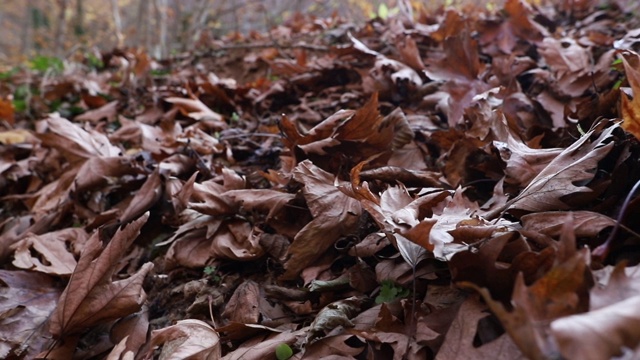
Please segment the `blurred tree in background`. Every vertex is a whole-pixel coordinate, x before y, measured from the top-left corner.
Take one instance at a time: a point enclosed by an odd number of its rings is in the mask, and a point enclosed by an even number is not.
[[[442,6],[460,6],[466,4],[475,4],[479,6],[498,6],[504,1],[434,0],[324,0],[107,0],[2,0],[0,7],[0,26],[3,30],[3,35],[0,39],[0,64],[14,64],[39,55],[67,58],[77,53],[85,54],[101,50],[109,50],[115,47],[130,47],[143,48],[154,57],[163,58],[176,53],[202,48],[211,44],[210,40],[230,33],[249,34],[253,31],[264,32],[290,19],[297,13],[320,17],[336,15],[357,23],[378,16],[385,16],[396,13],[399,5],[410,6],[416,12],[433,10]]]

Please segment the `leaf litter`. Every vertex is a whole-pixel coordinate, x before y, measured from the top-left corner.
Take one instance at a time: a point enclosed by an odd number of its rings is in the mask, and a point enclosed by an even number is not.
[[[0,93],[0,260],[0,358],[129,358],[260,359],[287,356],[298,359],[322,357],[412,359],[487,358],[636,358],[640,347],[638,309],[638,203],[630,192],[640,178],[638,41],[638,22],[628,1],[602,7],[597,1],[561,1],[549,6],[508,0],[500,13],[477,8],[414,12],[404,1],[398,16],[371,20],[359,28],[339,17],[316,19],[300,14],[267,34],[233,35],[210,41],[207,47],[160,62],[137,49],[120,49],[102,54],[104,67],[96,68],[80,62],[61,74],[46,78],[22,68],[3,78]],[[27,109],[17,112],[11,101],[19,86],[33,87]]]

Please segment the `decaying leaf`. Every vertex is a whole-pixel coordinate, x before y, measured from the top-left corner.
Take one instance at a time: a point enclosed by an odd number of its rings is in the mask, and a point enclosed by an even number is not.
[[[311,342],[332,330],[340,326],[345,328],[349,328],[354,326],[350,319],[353,318],[366,302],[366,299],[355,297],[352,297],[332,303],[323,308],[316,317],[307,332],[306,342]]]

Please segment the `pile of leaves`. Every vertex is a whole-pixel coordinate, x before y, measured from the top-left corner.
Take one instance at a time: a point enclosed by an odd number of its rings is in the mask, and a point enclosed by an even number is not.
[[[339,18],[319,19],[300,15],[267,34],[233,35],[212,43],[209,51],[156,62],[139,49],[118,50],[78,62],[42,64],[3,73],[0,88],[0,197],[0,358],[95,359],[189,358],[198,359],[317,359],[329,356],[360,359],[517,359],[638,357],[640,340],[639,223],[640,203],[632,196],[640,176],[640,55],[640,23],[628,12],[631,2],[559,1],[552,7],[534,7],[518,0],[509,0],[498,13],[467,9],[415,14],[401,2],[397,16],[356,27]]]

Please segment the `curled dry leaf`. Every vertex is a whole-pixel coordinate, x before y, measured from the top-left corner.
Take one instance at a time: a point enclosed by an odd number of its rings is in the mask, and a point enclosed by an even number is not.
[[[221,359],[221,347],[219,335],[213,328],[206,323],[199,320],[190,319],[178,321],[176,325],[171,326],[158,330],[154,330],[149,341],[150,348],[145,358],[149,359],[153,358],[153,352],[157,346],[163,345],[160,356],[160,358],[168,360],[179,360],[183,359],[202,360],[216,360]]]
[[[633,353],[637,354],[637,349],[640,344],[640,317],[637,310],[640,305],[640,291],[638,266],[626,268],[624,262],[614,267],[609,266],[594,273],[598,281],[595,287],[590,292],[590,311],[585,313],[557,319],[550,324],[551,331],[557,342],[561,353],[565,356],[578,356],[585,359],[605,359]],[[591,345],[584,346],[585,342]]]
[[[149,324],[149,309],[144,305],[143,308],[138,312],[121,319],[111,328],[110,335],[110,340],[117,345],[113,349],[109,355],[108,360],[123,360],[128,357],[139,353],[148,340]]]
[[[318,314],[308,330],[306,341],[311,342],[325,335],[330,331],[340,326],[345,328],[349,328],[354,326],[350,319],[352,318],[360,311],[367,301],[366,298],[358,297],[351,297],[346,299],[334,302],[324,307]]]
[[[560,351],[564,357],[574,357],[587,360],[610,359],[628,353],[634,353],[633,357],[638,355],[636,349],[640,343],[640,315],[637,311],[640,307],[640,296],[634,296],[608,306],[583,314],[564,317],[551,323],[551,332],[558,344]]]
[[[222,116],[205,105],[203,102],[196,98],[192,99],[173,97],[169,97],[164,100],[168,102],[174,104],[186,115],[196,120],[207,120],[214,121],[217,126],[221,128],[226,128],[226,124],[223,120]]]
[[[52,114],[46,121],[47,126],[51,133],[43,134],[38,134],[44,144],[48,144],[67,156],[72,161],[91,158],[92,157],[111,157],[120,155],[121,149],[111,144],[108,138],[102,133],[95,131],[87,131],[83,129],[77,124],[75,124],[57,114]]]
[[[334,181],[334,177],[329,173],[315,166],[307,160],[300,163],[294,170],[294,179],[304,185],[303,195],[314,218],[297,234],[288,250],[288,259],[285,264],[286,271],[282,276],[283,280],[296,278],[303,269],[321,256],[340,236],[348,235],[356,229],[362,210],[359,202],[343,193]]]
[[[29,234],[26,237],[14,244],[10,247],[15,251],[14,256],[13,265],[19,268],[51,274],[68,276],[72,273],[76,265],[76,260],[73,253],[68,250],[68,244],[73,244],[74,249],[79,253],[88,237],[86,233],[83,229],[69,228],[41,235]]]

